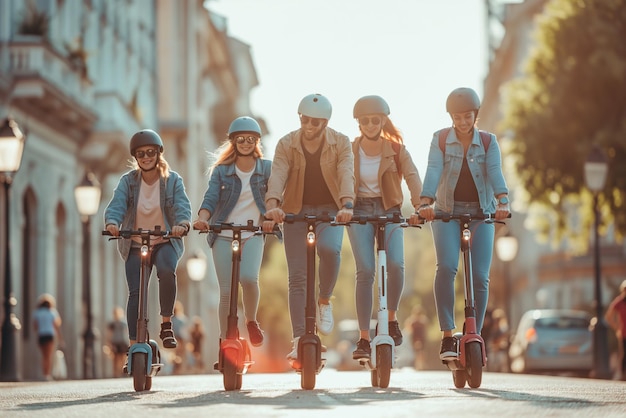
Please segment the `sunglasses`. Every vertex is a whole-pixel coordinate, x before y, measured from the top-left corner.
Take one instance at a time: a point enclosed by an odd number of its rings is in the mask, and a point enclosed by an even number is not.
[[[254,136],[246,136],[248,137],[240,136],[236,136],[234,139],[234,141],[238,144],[242,144],[245,142],[247,142],[249,144],[255,144],[258,140],[258,138]]]
[[[149,149],[145,151],[136,151],[135,154],[135,158],[140,159],[145,157],[146,156],[149,158],[151,158],[157,155],[158,153],[159,152],[155,149]]]
[[[360,125],[366,126],[367,125],[371,122],[371,124],[375,125],[379,125],[380,124],[382,119],[379,117],[375,116],[373,117],[362,117],[358,119]]]
[[[314,127],[318,127],[324,120],[325,119],[317,118],[312,118],[307,116],[301,115],[300,116],[300,120],[302,125],[307,125],[305,124],[309,123]]]

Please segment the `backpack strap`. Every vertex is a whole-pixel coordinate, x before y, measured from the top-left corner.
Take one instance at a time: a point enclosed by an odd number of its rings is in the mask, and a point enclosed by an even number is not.
[[[438,138],[439,142],[439,147],[441,151],[445,154],[446,140],[451,128],[445,128],[441,130],[440,129]],[[485,154],[488,151],[491,140],[491,134],[486,131],[479,130],[479,134],[485,150]]]

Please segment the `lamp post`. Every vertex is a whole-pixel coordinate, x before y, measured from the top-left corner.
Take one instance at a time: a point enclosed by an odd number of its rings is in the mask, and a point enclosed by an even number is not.
[[[207,263],[206,258],[203,252],[197,249],[188,259],[186,265],[188,274],[191,280],[196,282],[200,281],[204,279],[207,267]]]
[[[4,262],[5,266],[4,283],[4,317],[1,334],[2,338],[0,358],[0,381],[19,381],[16,357],[17,352],[16,345],[16,333],[21,327],[18,319],[12,311],[17,302],[12,293],[10,246],[10,212],[11,208],[10,201],[10,189],[13,177],[18,170],[21,163],[25,139],[16,122],[10,118],[6,118],[0,128],[0,172],[4,186],[6,207],[5,208],[5,253]]]
[[[511,232],[507,229],[506,233],[498,238],[496,242],[496,252],[498,257],[504,264],[505,273],[504,276],[505,310],[508,327],[511,329],[511,322],[512,318],[511,313],[511,295],[510,262],[516,257],[518,250],[518,239],[509,233]],[[510,370],[510,361],[508,354],[509,342],[509,338],[507,338],[507,349],[506,353],[507,363],[507,369]]]
[[[94,342],[95,338],[92,325],[91,287],[90,266],[91,245],[90,244],[91,237],[90,230],[90,217],[98,212],[100,203],[101,189],[95,177],[92,173],[85,173],[85,177],[79,185],[77,185],[74,191],[78,210],[83,224],[83,262],[82,266],[83,274],[83,302],[85,306],[86,324],[83,336],[84,347],[83,358],[83,378],[88,379],[95,378]]]
[[[599,225],[600,217],[598,201],[599,194],[604,188],[608,171],[608,161],[606,155],[598,146],[594,146],[585,162],[584,169],[585,182],[587,186],[594,195],[593,206],[594,204],[594,257],[596,322],[594,329],[593,363],[594,367],[593,374],[595,378],[610,378],[610,373],[608,359],[607,329],[604,323],[603,316],[601,276],[601,268],[599,236]]]

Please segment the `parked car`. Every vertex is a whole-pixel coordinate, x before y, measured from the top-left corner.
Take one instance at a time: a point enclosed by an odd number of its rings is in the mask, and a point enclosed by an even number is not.
[[[511,371],[519,373],[552,372],[570,372],[580,376],[588,376],[592,368],[593,362],[593,356],[592,349],[593,345],[592,332],[590,327],[591,315],[584,311],[568,309],[534,309],[523,314],[510,345],[509,354],[511,365]]]

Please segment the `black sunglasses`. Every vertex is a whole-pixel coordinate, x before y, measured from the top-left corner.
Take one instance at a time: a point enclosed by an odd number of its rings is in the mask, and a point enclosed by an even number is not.
[[[234,139],[234,141],[238,144],[242,144],[245,142],[247,142],[249,144],[255,144],[258,140],[258,138],[254,136],[246,136],[248,137],[240,136],[236,136]]]
[[[381,118],[376,116],[372,117],[362,117],[358,119],[360,125],[366,126],[367,125],[371,122],[373,125],[379,125],[381,122]]]
[[[142,159],[140,158],[144,158],[144,156],[148,156],[146,157],[151,158],[157,155],[158,153],[159,152],[155,149],[149,149],[145,151],[136,151],[135,154],[135,158]]]
[[[309,123],[314,127],[318,127],[324,120],[325,119],[317,118],[312,118],[307,116],[301,115],[300,116],[300,120],[302,125]]]

